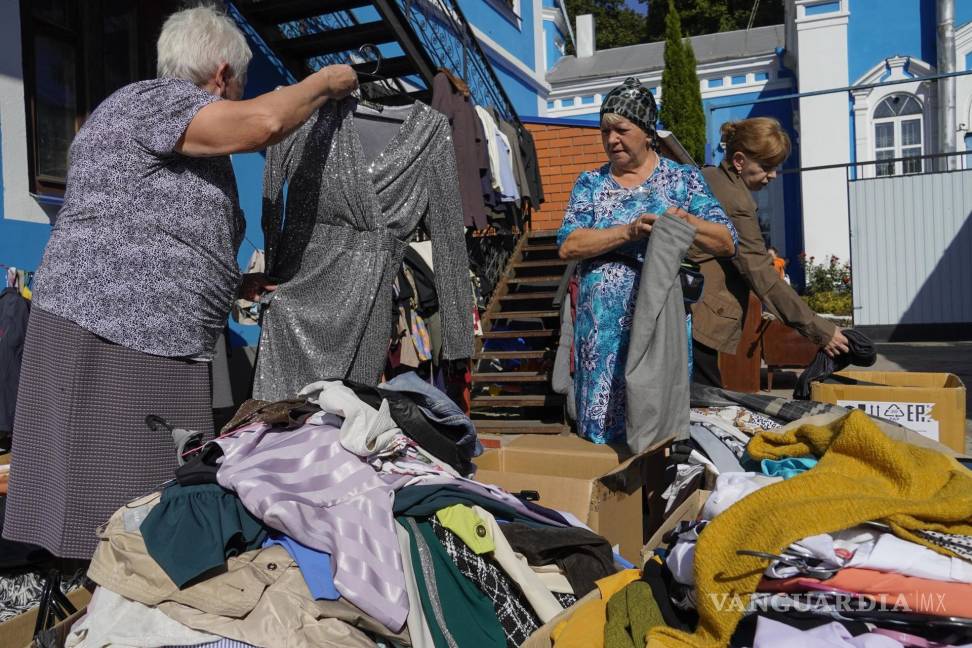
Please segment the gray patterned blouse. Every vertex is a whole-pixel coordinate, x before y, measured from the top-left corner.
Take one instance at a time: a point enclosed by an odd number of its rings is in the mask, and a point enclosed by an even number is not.
[[[40,308],[63,317],[108,340],[147,354],[175,357],[211,357],[241,278],[236,257],[245,226],[239,206],[235,178],[229,157],[191,158],[173,151],[197,111],[218,99],[185,80],[166,78],[133,83],[122,88],[102,102],[79,131],[71,145],[65,197],[34,281],[35,303]]]

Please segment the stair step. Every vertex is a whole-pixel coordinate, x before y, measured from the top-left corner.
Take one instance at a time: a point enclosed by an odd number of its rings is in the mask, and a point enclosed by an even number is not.
[[[554,251],[559,251],[559,246],[555,244],[530,244],[528,243],[523,249],[524,252],[531,252]]]
[[[558,259],[549,259],[551,260],[531,261],[523,261],[513,264],[513,268],[523,269],[527,268],[566,267],[569,263],[569,261]]]
[[[562,396],[558,394],[539,394],[537,395],[516,395],[494,396],[477,396],[472,398],[471,403],[472,407],[542,407],[547,406],[560,405],[562,401]]]
[[[471,379],[473,383],[499,383],[522,382],[546,382],[550,379],[546,372],[523,371],[525,372],[493,372],[473,373]]]
[[[491,320],[531,319],[559,316],[559,310],[535,310],[529,311],[525,310],[523,311],[500,311],[492,314],[486,319]]]
[[[319,0],[280,0],[273,2],[250,0],[246,2],[238,2],[237,5],[250,21],[271,24],[277,24],[364,7],[371,4],[370,0],[330,0],[326,3]]]
[[[561,275],[545,275],[543,276],[515,278],[505,280],[509,284],[559,284],[562,277]]]
[[[556,291],[545,291],[541,292],[530,292],[514,293],[502,296],[499,300],[506,301],[539,300],[552,299],[556,296]]]
[[[551,351],[543,350],[525,350],[521,351],[483,351],[475,354],[473,360],[515,360],[542,359],[551,354]]]
[[[387,23],[379,21],[333,30],[292,38],[282,38],[274,40],[272,46],[282,54],[299,58],[307,58],[357,49],[363,43],[381,44],[395,40],[395,34]]]
[[[480,419],[473,419],[478,433],[505,434],[560,434],[570,431],[569,426],[561,423],[548,423],[537,420]]]
[[[485,339],[506,339],[529,338],[536,338],[551,337],[557,334],[557,331],[548,329],[543,329],[539,330],[511,331],[485,331],[481,337]]]

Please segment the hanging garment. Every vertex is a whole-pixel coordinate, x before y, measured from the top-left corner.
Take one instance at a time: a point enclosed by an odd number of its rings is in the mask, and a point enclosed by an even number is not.
[[[242,325],[258,325],[261,307],[258,301],[253,301],[243,298],[234,300],[231,311],[231,315],[236,321]],[[265,255],[263,250],[255,249],[251,255],[245,270],[243,274],[262,273],[265,271]]]
[[[513,174],[513,178],[515,182],[520,200],[524,199],[528,201],[532,201],[532,196],[530,192],[530,185],[526,176],[525,166],[523,153],[521,147],[521,142],[516,129],[512,124],[499,118],[498,112],[494,112],[499,130],[506,138],[511,150],[511,159]]]
[[[216,440],[225,453],[217,476],[221,485],[236,491],[246,508],[270,527],[283,532],[306,546],[329,553],[334,565],[334,585],[343,596],[394,632],[405,626],[408,604],[400,555],[392,518],[392,489],[367,463],[341,446],[341,419],[329,414],[326,422],[292,431],[275,430],[258,424],[237,431],[236,436]]]
[[[527,177],[530,188],[529,193],[533,207],[539,207],[545,200],[543,189],[542,181],[534,138],[528,129],[524,126],[520,125],[518,128],[518,133],[521,139],[521,144],[524,154],[525,173]]]
[[[492,191],[487,193],[497,192],[497,194],[502,193],[503,185],[502,187],[500,169],[501,159],[497,136],[498,130],[496,122],[487,110],[480,106],[476,106],[475,110],[483,128],[489,164],[489,184]]]
[[[385,366],[392,320],[392,285],[403,259],[407,240],[421,223],[431,236],[437,296],[442,317],[443,355],[447,360],[472,356],[471,294],[467,277],[469,263],[464,243],[463,225],[455,216],[461,208],[455,164],[447,119],[421,102],[410,106],[397,133],[372,160],[365,154],[352,100],[327,103],[293,135],[268,150],[264,181],[265,204],[264,221],[268,275],[279,283],[263,321],[253,396],[270,401],[290,397],[310,382],[330,378],[348,378],[374,386]],[[286,183],[286,216],[283,194]]]
[[[495,135],[497,142],[497,147],[499,155],[499,166],[501,190],[501,201],[515,203],[519,201],[520,197],[519,190],[517,185],[513,163],[513,153],[511,144],[506,134],[501,131],[498,126]]]
[[[626,414],[626,442],[633,452],[640,453],[669,435],[683,438],[688,434],[689,411],[688,343],[685,322],[684,304],[679,277],[680,263],[694,239],[696,229],[680,219],[662,216],[655,224],[647,248],[631,326],[631,338],[624,370]]]
[[[865,414],[856,410],[826,427],[807,425],[783,434],[765,433],[755,436],[748,450],[755,459],[814,454],[821,459],[814,470],[756,491],[715,518],[698,539],[695,558],[695,574],[698,590],[709,595],[698,597],[699,623],[694,635],[658,627],[650,632],[649,644],[664,646],[725,646],[743,612],[731,606],[718,608],[720,594],[743,595],[755,591],[766,565],[762,558],[735,554],[738,549],[775,552],[801,538],[873,520],[888,522],[897,536],[928,546],[915,532],[932,523],[950,533],[972,533],[972,475],[952,457],[888,438]]]
[[[21,296],[15,288],[10,287],[0,291],[0,448],[9,447],[10,441],[10,434],[13,428],[22,359],[31,302]]]
[[[450,124],[465,226],[483,230],[487,225],[481,180],[484,172],[488,172],[489,162],[484,141],[485,137],[482,124],[476,114],[475,105],[469,94],[468,88],[461,89],[445,74],[441,72],[434,77],[432,87],[433,94],[431,107],[446,116]]]

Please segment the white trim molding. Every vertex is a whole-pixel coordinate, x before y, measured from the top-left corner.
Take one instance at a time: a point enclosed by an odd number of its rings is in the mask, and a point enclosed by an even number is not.
[[[793,88],[794,80],[790,77],[778,77],[778,58],[773,54],[699,65],[697,71],[703,101],[743,94]],[[656,100],[663,101],[661,86],[662,70],[653,70],[638,74],[629,73],[574,83],[556,85],[546,99],[555,103],[551,109],[544,100],[541,115],[553,117],[576,117],[598,112],[604,96],[628,77],[635,76],[643,85],[655,89]],[[707,87],[710,79],[720,79],[724,84],[719,87]],[[745,76],[745,83],[732,85],[732,77]],[[767,79],[756,80],[756,74],[766,73]],[[583,98],[594,98],[594,103],[582,103]],[[563,100],[573,101],[572,105],[564,106]]]
[[[489,53],[493,54],[505,63],[504,67],[509,71],[528,83],[545,96],[551,92],[551,85],[540,75],[474,25],[470,25],[474,35]]]
[[[909,57],[895,56],[878,63],[852,84],[857,85],[871,84],[889,80],[902,80],[913,79],[913,82],[852,91],[856,161],[872,161],[876,159],[874,136],[874,124],[873,113],[883,100],[892,95],[909,95],[915,97],[922,106],[924,154],[937,152],[934,143],[938,141],[936,110],[937,103],[934,83],[921,79],[935,73],[935,67],[925,61]],[[858,178],[873,178],[876,174],[876,165],[862,165],[857,170]]]

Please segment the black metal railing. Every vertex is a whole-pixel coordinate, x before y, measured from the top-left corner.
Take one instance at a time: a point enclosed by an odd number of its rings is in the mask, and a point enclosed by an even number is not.
[[[447,68],[463,79],[469,87],[473,99],[478,105],[495,107],[502,117],[512,122],[519,123],[517,113],[473,31],[456,0],[396,0],[437,67]]]

